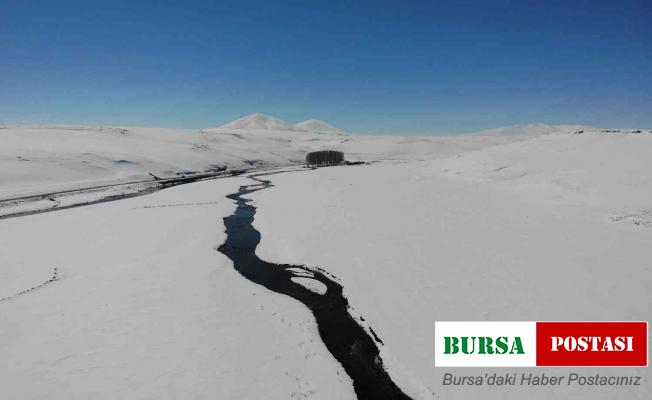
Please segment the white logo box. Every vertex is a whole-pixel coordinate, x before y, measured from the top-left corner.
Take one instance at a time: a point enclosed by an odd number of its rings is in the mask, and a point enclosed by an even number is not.
[[[537,336],[536,329],[536,322],[532,321],[523,322],[469,321],[436,321],[435,326],[435,367],[536,367],[536,340]],[[520,337],[522,343],[524,354],[465,354],[460,352],[456,354],[444,354],[444,340],[445,336],[460,337],[464,336],[489,337],[507,336],[511,338]]]

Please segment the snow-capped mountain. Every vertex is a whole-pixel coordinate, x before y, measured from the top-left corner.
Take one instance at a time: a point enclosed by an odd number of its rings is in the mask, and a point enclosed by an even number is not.
[[[279,118],[260,113],[253,113],[240,118],[215,128],[205,130],[208,131],[227,131],[231,130],[246,131],[274,131],[278,132],[285,131],[295,131],[315,133],[327,133],[340,134],[345,132],[323,121],[316,119],[311,119],[294,124],[290,123]]]
[[[319,133],[344,133],[344,131],[333,126],[324,121],[316,119],[310,119],[295,124],[294,127],[302,130]]]
[[[254,113],[235,120],[217,128],[220,129],[259,130],[290,131],[300,130],[291,124],[281,119],[261,113]]]

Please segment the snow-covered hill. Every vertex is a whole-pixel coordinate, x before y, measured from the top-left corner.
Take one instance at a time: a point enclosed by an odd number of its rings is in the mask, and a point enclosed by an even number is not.
[[[298,129],[311,132],[322,133],[344,133],[344,131],[331,125],[324,121],[316,119],[310,119],[305,121],[300,122],[294,125]]]
[[[239,131],[243,130],[252,131],[285,131],[289,132],[293,131],[297,131],[317,133],[344,133],[344,131],[331,125],[324,121],[316,119],[311,119],[293,124],[282,119],[261,113],[253,113],[215,128],[206,129],[209,131]]]
[[[134,127],[51,126],[5,126],[0,132],[0,199],[5,198],[103,184],[151,178],[150,173],[163,177],[169,177],[189,171],[209,171],[218,167],[247,168],[254,166],[283,166],[303,163],[308,152],[316,150],[329,149],[344,151],[347,160],[379,161],[428,160],[499,144],[525,140],[553,132],[573,134],[578,128],[542,125],[527,125],[496,129],[472,135],[434,136],[381,136],[307,132],[275,118],[255,114],[221,127],[204,131]],[[607,134],[593,128],[585,133]],[[324,126],[313,121],[307,127]]]
[[[540,123],[535,123],[531,124],[515,125],[474,132],[472,134],[476,135],[491,136],[526,136],[533,137],[547,134],[559,131],[564,131],[573,132],[581,130],[597,130],[596,128],[582,125],[551,125]]]
[[[300,130],[291,124],[281,119],[261,113],[253,113],[223,125],[217,128],[221,130],[229,130],[233,129],[240,130],[265,130],[288,131]]]

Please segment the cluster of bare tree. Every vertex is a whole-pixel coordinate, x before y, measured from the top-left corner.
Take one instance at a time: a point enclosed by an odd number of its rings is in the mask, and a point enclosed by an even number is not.
[[[306,161],[308,165],[322,166],[337,165],[344,162],[344,156],[343,152],[330,150],[322,150],[308,153],[306,157]]]

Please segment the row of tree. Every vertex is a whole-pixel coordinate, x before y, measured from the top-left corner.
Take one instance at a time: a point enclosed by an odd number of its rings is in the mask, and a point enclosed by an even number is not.
[[[322,166],[337,165],[344,162],[344,153],[339,151],[327,150],[322,150],[308,153],[306,157],[306,161],[308,165]]]

